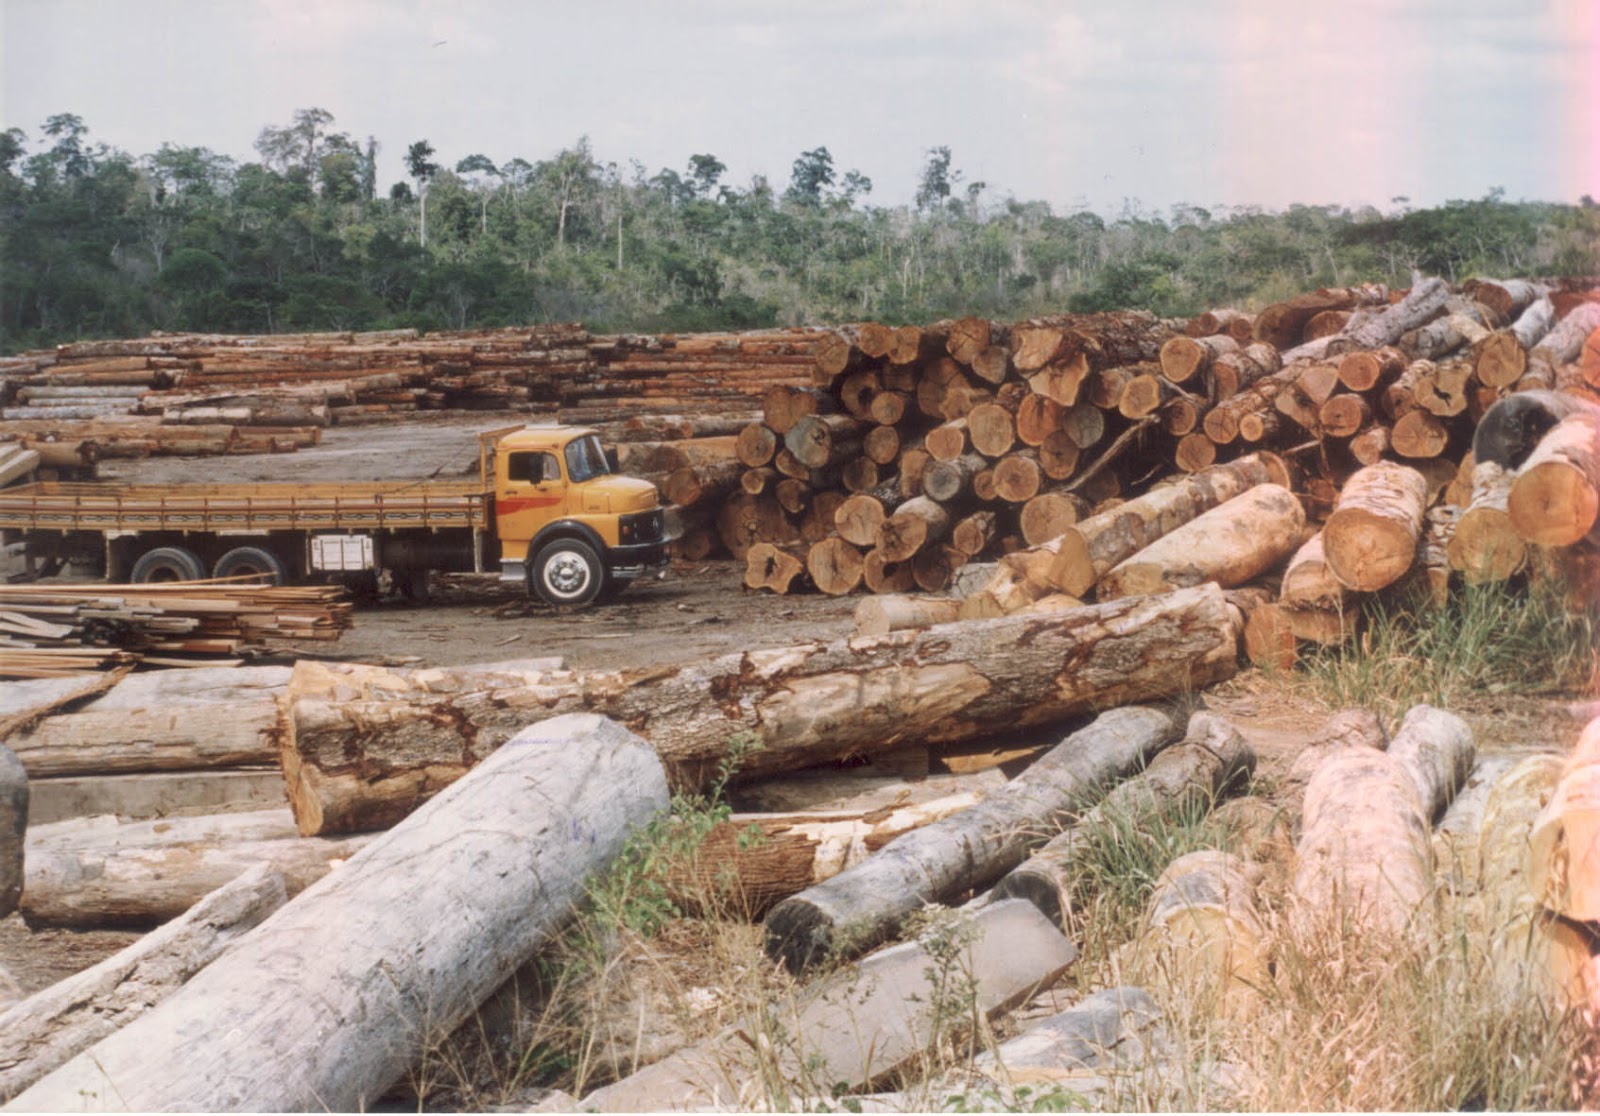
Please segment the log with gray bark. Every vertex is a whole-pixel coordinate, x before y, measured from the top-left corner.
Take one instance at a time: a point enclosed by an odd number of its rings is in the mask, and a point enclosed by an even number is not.
[[[28,776],[21,762],[9,748],[0,744],[0,919],[16,910],[22,893],[25,877],[25,834],[28,823],[30,792]]]
[[[368,835],[333,838],[300,838],[289,810],[277,809],[129,822],[105,816],[34,826],[27,834],[27,871],[20,910],[30,925],[76,927],[150,927],[180,915],[207,894],[243,872],[262,865],[282,876],[291,895],[301,892],[371,842]]]
[[[1220,797],[1247,784],[1257,763],[1254,752],[1232,724],[1204,710],[1191,716],[1183,740],[1161,751],[1142,772],[1113,788],[1100,803],[1055,837],[1036,849],[1031,856],[999,881],[991,893],[993,898],[1025,898],[1059,926],[1067,927],[1071,920],[1071,899],[1080,858],[1096,834],[1120,823],[1146,826],[1159,817],[1183,810],[1209,807]]]
[[[823,1081],[830,1087],[859,1088],[909,1066],[961,1022],[977,1023],[1019,1004],[1060,978],[1078,956],[1073,944],[1026,903],[1010,902],[955,916],[951,924],[933,929],[923,938],[890,947],[801,990],[792,1001],[768,1004],[758,1016],[583,1097],[582,1109],[597,1112],[692,1111],[748,1107],[756,1090],[766,1089],[790,1098]],[[956,976],[964,988],[958,1021],[952,1018],[946,976]],[[951,942],[959,943],[959,970],[951,974],[948,959]]]
[[[827,957],[861,951],[885,939],[912,913],[925,904],[985,886],[1015,867],[1033,846],[1040,845],[1101,796],[1112,783],[1133,773],[1177,734],[1170,715],[1154,708],[1131,707],[1105,713],[1085,728],[1073,733],[1002,790],[976,806],[894,840],[858,866],[784,901],[772,910],[765,921],[767,953],[797,972]]]
[[[752,735],[759,745],[742,760],[742,778],[888,750],[905,741],[946,742],[991,735],[1001,725],[1022,728],[1057,723],[1090,711],[1192,690],[1231,676],[1236,669],[1237,630],[1219,589],[1209,586],[1067,611],[722,656],[708,662],[625,671],[549,672],[536,682],[443,694],[425,692],[392,671],[302,661],[286,699],[284,761],[289,795],[303,834],[350,831],[389,825],[476,763],[524,725],[561,713],[583,710],[609,715],[651,741],[679,786],[697,786],[715,775],[733,738]]]
[[[528,729],[481,768],[288,905],[148,1014],[60,1067],[11,1102],[18,1111],[94,1107],[152,1111],[316,1110],[357,1111],[372,1107],[428,1046],[447,1033],[550,939],[583,896],[586,879],[614,859],[632,830],[667,806],[668,790],[660,764],[647,744],[600,717],[575,715]]]
[[[1600,719],[1589,723],[1564,763],[1551,798],[1532,825],[1529,836],[1526,871],[1530,889],[1545,909],[1576,921],[1600,922]]]
[[[185,912],[107,959],[48,987],[0,1012],[0,1032],[6,1040],[0,1055],[0,1101],[8,1100],[68,1059],[135,1020],[171,994],[287,901],[283,879],[263,864],[247,870],[207,895]]]

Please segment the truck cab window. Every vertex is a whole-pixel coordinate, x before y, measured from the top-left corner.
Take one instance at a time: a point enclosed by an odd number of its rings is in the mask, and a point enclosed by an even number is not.
[[[508,482],[537,483],[543,481],[560,480],[559,463],[553,454],[533,452],[509,454],[506,471]]]
[[[595,477],[609,474],[610,470],[603,448],[597,435],[589,434],[568,444],[565,451],[569,475],[574,483],[580,483]]]

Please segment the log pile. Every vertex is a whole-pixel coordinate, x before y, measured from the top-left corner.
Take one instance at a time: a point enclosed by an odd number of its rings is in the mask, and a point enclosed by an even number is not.
[[[145,662],[154,665],[182,665],[195,661],[184,656],[234,656],[270,641],[336,641],[351,622],[351,604],[341,601],[342,589],[325,586],[296,587],[266,586],[211,581],[134,585],[0,585],[0,677],[40,678],[79,673],[107,666]]]
[[[392,422],[421,411],[514,411],[577,424],[620,423],[640,415],[709,416],[753,413],[768,386],[806,383],[815,329],[674,335],[592,335],[578,323],[526,328],[420,334],[416,330],[258,336],[157,334],[143,339],[73,343],[0,361],[0,432],[17,436],[57,466],[81,466],[112,456],[286,451],[317,441],[319,430],[334,425]]]

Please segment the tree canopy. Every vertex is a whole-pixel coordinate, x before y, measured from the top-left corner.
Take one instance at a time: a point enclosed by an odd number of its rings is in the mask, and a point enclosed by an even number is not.
[[[736,186],[717,154],[692,152],[677,169],[604,161],[584,136],[554,153],[444,151],[422,138],[405,147],[406,180],[378,189],[376,137],[359,141],[322,108],[305,108],[255,137],[256,162],[240,163],[206,148],[171,145],[138,157],[95,142],[86,121],[71,112],[50,116],[33,135],[14,127],[0,135],[0,348],[9,352],[78,338],[139,335],[152,329],[245,332],[412,327],[465,328],[580,319],[599,329],[652,330],[735,328],[866,319],[903,323],[971,314],[1016,318],[1066,310],[1143,307],[1171,316],[1227,305],[1248,308],[1311,288],[1371,279],[1405,285],[1414,268],[1458,281],[1477,275],[1600,273],[1600,208],[1588,197],[1575,204],[1509,201],[1501,190],[1420,210],[1397,198],[1389,211],[1298,205],[1283,212],[1176,205],[1165,215],[1129,204],[1115,217],[1007,196],[964,176],[949,146],[929,148],[911,205],[872,205],[872,181],[855,169],[840,170],[826,145],[799,152],[781,192],[761,176]]]

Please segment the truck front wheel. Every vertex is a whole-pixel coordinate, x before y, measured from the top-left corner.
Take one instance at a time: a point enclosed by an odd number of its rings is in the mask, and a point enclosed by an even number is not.
[[[538,553],[532,568],[532,583],[535,593],[548,604],[581,606],[592,603],[601,594],[605,584],[605,570],[596,552],[589,544],[577,539],[559,539],[544,546]]]
[[[189,549],[177,546],[153,548],[141,556],[133,565],[130,575],[131,582],[138,584],[203,580],[206,576],[206,570],[200,558]]]

